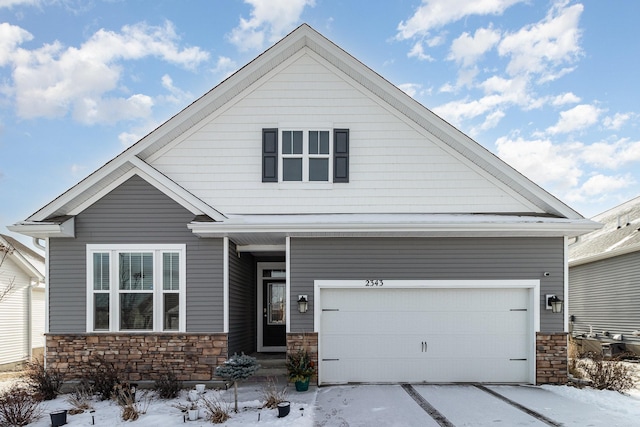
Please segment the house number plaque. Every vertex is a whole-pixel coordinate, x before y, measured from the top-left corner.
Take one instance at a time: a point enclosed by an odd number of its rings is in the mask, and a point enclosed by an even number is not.
[[[380,287],[384,285],[383,280],[379,279],[368,279],[366,280],[365,281],[365,287]]]

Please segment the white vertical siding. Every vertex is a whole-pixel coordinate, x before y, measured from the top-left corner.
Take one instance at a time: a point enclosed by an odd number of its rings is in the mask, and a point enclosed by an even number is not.
[[[14,290],[0,302],[0,365],[18,362],[26,359],[30,354],[29,329],[29,303],[30,279],[16,264],[13,260],[7,257],[0,268],[0,289],[4,289],[11,280],[15,280],[14,285]]]
[[[45,331],[45,289],[32,289],[32,298],[31,305],[32,309],[31,322],[31,344],[32,348],[41,348],[45,346],[45,339],[44,335]]]
[[[471,163],[436,140],[424,130],[340,72],[322,63],[314,53],[303,50],[286,61],[226,106],[223,111],[218,111],[150,160],[154,166],[194,194],[226,213],[303,213],[420,212],[530,212],[539,210]],[[303,129],[324,128],[350,128],[350,182],[346,184],[300,185],[261,182],[261,129],[275,127],[282,129],[295,126]]]

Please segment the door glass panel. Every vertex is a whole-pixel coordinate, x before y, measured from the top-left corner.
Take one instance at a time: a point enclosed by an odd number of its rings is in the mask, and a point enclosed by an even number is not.
[[[283,325],[285,322],[285,309],[286,305],[285,296],[285,283],[267,283],[267,300],[268,304],[267,317],[267,323],[270,325]]]

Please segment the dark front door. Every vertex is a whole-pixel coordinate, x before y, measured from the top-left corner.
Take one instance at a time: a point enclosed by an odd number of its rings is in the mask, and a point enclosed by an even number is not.
[[[263,280],[263,346],[267,347],[282,346],[286,346],[286,309],[287,305],[286,298],[286,290],[285,281]]]

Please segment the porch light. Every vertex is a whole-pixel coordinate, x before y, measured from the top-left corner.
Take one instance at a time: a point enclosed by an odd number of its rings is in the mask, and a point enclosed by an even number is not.
[[[551,309],[553,314],[554,313],[561,313],[563,308],[563,300],[562,300],[555,295],[547,295],[547,309]]]
[[[301,313],[306,313],[308,309],[308,304],[307,295],[298,295],[298,301],[297,299],[298,307],[298,311]]]

